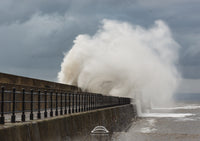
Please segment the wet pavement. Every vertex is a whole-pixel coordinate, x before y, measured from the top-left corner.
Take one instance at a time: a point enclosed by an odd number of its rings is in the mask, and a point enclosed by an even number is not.
[[[127,131],[129,132],[122,132],[114,133],[112,136],[111,140],[116,141],[199,141],[200,139],[200,105],[195,104],[191,105],[184,105],[166,109],[152,109],[150,114],[145,114],[143,118],[139,118],[137,121],[132,123],[131,128]]]

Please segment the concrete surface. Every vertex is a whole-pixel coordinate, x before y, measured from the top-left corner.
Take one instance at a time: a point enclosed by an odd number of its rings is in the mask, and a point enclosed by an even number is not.
[[[4,125],[0,125],[0,141],[55,141],[78,140],[83,140],[85,139],[90,140],[89,136],[92,129],[97,126],[101,125],[106,127],[112,135],[112,132],[117,132],[122,131],[127,128],[127,127],[132,121],[135,118],[136,114],[134,110],[134,106],[130,104],[127,105],[119,106],[101,109],[91,111],[67,115],[39,120],[30,121],[22,123],[7,123]]]

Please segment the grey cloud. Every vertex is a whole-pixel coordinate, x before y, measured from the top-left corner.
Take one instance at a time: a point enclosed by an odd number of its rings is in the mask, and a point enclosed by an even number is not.
[[[71,47],[76,36],[80,34],[94,34],[98,28],[101,20],[105,18],[126,21],[146,27],[152,26],[155,20],[160,19],[165,21],[169,25],[176,40],[180,43],[182,47],[180,50],[180,69],[182,72],[184,77],[200,78],[200,75],[197,71],[200,65],[199,61],[200,43],[199,39],[200,35],[200,29],[199,6],[200,2],[196,0],[171,0],[159,2],[160,0],[108,0],[86,0],[82,1],[78,0],[36,0],[32,1],[18,0],[2,0],[0,3],[0,47],[0,71],[5,72],[51,80],[55,80],[57,73],[60,69],[60,64],[63,58],[63,53],[68,51]]]
[[[146,7],[159,8],[157,7],[162,8],[164,8],[169,7],[175,5],[184,5],[188,6],[185,4],[195,3],[199,3],[199,1],[197,0],[172,0],[162,1],[162,2],[159,0],[147,0],[149,1],[143,0],[138,0],[137,2],[141,5]]]
[[[70,49],[72,45],[75,38],[80,32],[85,33],[90,31],[87,26],[91,24],[89,24],[80,27],[80,19],[77,19],[71,16],[66,15],[52,14],[46,14],[36,13],[28,20],[22,23],[20,22],[15,22],[8,25],[4,25],[0,26],[0,41],[1,45],[0,50],[1,53],[0,58],[1,70],[1,71],[21,75],[27,74],[31,77],[35,77],[35,76],[50,80],[55,80],[57,73],[60,68],[60,64],[63,58],[63,53]],[[46,73],[50,73],[48,78],[41,75],[41,71],[46,75]]]
[[[55,0],[57,1],[49,0],[36,0],[32,1],[20,0],[19,1],[13,0],[1,0],[0,3],[0,14],[1,20],[0,18],[0,23],[8,24],[14,21],[18,21],[22,22],[27,20],[34,14],[38,12],[47,13],[51,14],[52,13],[57,13],[61,14],[65,13],[70,6],[71,0]]]

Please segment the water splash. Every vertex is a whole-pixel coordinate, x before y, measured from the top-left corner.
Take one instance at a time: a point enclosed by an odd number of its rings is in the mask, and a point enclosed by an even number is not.
[[[86,91],[118,96],[127,96],[141,100],[143,105],[148,105],[149,101],[156,105],[169,104],[178,84],[179,76],[175,66],[178,58],[177,49],[178,51],[179,46],[172,37],[169,27],[161,20],[155,21],[155,25],[149,28],[145,28],[138,25],[132,25],[126,22],[123,22],[111,20],[103,20],[99,30],[92,36],[84,34],[78,35],[74,41],[74,44],[72,48],[65,56],[61,65],[61,70],[58,75],[59,82],[78,86],[84,91]]]

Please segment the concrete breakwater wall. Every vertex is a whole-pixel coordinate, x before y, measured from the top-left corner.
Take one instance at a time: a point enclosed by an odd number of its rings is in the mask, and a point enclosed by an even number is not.
[[[39,89],[43,94],[46,89],[49,93],[51,91],[55,93],[55,91],[59,93],[64,91],[67,92],[72,92],[76,93],[77,92],[81,92],[81,89],[75,86],[69,85],[53,82],[37,79],[20,76],[10,74],[0,73],[0,90],[2,86],[3,88],[4,86],[5,90],[10,90],[10,92],[8,92],[4,95],[4,99],[5,101],[9,101],[12,100],[12,89],[15,88],[17,92],[18,91],[22,91],[22,89],[25,89],[25,91],[30,93],[31,88],[34,92],[38,92]],[[12,110],[12,103],[5,102],[4,105],[4,112],[8,112]],[[22,109],[22,102],[18,102],[18,105],[17,105],[15,110],[17,111],[21,111]],[[16,100],[21,101],[22,99],[22,94],[17,94],[16,96]],[[30,110],[30,105],[31,104],[27,103],[24,105],[26,106],[26,110]],[[37,95],[33,95],[33,100],[37,101],[38,97]],[[30,101],[30,94],[28,95],[26,95],[26,100]],[[37,109],[37,103],[34,103],[33,105],[34,109]],[[41,103],[41,109],[44,109],[44,103]],[[45,95],[41,96],[41,101],[43,100],[44,102],[44,96]],[[50,103],[49,102],[47,106],[48,108],[50,107]],[[50,97],[47,97],[48,101],[50,100]],[[55,100],[55,96],[53,96],[53,100]],[[53,103],[53,107],[55,107],[55,103]],[[1,99],[1,93],[0,95],[0,101]],[[0,107],[1,109],[1,105],[0,103]]]
[[[123,131],[132,121],[136,116],[135,105],[128,104],[126,105],[118,106],[101,109],[85,112],[67,115],[40,120],[36,120],[23,123],[13,123],[15,124],[8,123],[0,126],[0,141],[56,141],[77,140],[83,140],[89,136],[92,129],[96,126],[100,125],[105,127],[111,132],[109,133]]]
[[[20,76],[10,74],[0,73],[0,83],[6,85],[4,86],[9,87],[11,84],[11,86],[16,85],[15,87],[17,88],[21,88],[28,87],[34,89],[36,86],[36,88],[51,89],[58,89],[72,91],[80,91],[80,89],[79,88],[75,86],[69,85],[53,82],[48,81],[44,80],[37,79],[31,78]]]

